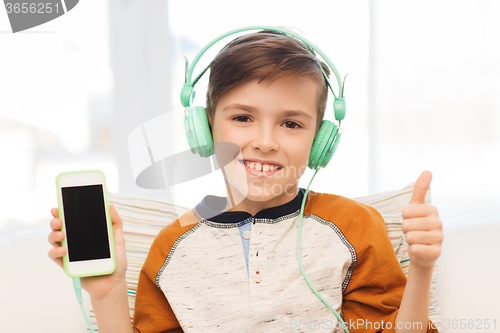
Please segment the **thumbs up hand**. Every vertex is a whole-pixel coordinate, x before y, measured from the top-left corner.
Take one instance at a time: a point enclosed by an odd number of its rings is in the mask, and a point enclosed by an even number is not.
[[[424,171],[416,181],[411,199],[408,205],[402,210],[403,218],[402,229],[409,247],[408,252],[410,260],[410,267],[412,266],[421,269],[429,269],[433,267],[441,252],[441,245],[443,240],[442,223],[438,215],[437,209],[433,206],[425,204],[425,196],[430,185],[432,174],[428,171]]]

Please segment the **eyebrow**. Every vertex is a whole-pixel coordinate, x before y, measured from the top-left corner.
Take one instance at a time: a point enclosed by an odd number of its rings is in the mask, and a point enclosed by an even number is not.
[[[227,106],[223,109],[220,111],[228,111],[231,109],[239,109],[244,110],[251,113],[257,111],[257,109],[251,106],[243,104],[238,103],[234,103]],[[312,121],[314,120],[309,113],[306,112],[301,110],[285,110],[280,113],[286,116],[303,116],[308,118]]]

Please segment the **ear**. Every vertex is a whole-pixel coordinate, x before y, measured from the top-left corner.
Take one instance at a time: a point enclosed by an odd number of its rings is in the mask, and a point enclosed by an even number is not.
[[[205,109],[209,125],[210,132],[212,132],[213,119],[214,118],[210,117],[210,115],[207,109]]]

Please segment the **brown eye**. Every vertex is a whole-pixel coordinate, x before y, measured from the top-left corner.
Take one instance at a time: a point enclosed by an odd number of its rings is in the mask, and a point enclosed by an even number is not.
[[[248,122],[248,121],[250,118],[246,116],[237,116],[232,119],[235,120],[239,122]]]
[[[303,128],[300,125],[292,121],[288,121],[284,123],[285,125],[285,127],[293,129],[298,128]]]

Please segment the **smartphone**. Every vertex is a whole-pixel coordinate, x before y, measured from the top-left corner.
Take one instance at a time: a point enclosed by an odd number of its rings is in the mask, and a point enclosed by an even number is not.
[[[65,233],[65,238],[61,245],[67,249],[67,253],[63,258],[63,264],[66,274],[71,277],[81,277],[111,274],[116,269],[116,260],[111,218],[104,173],[99,170],[89,170],[87,171],[63,172],[57,176],[56,181],[58,204],[58,215],[62,222],[62,227],[61,231]]]

